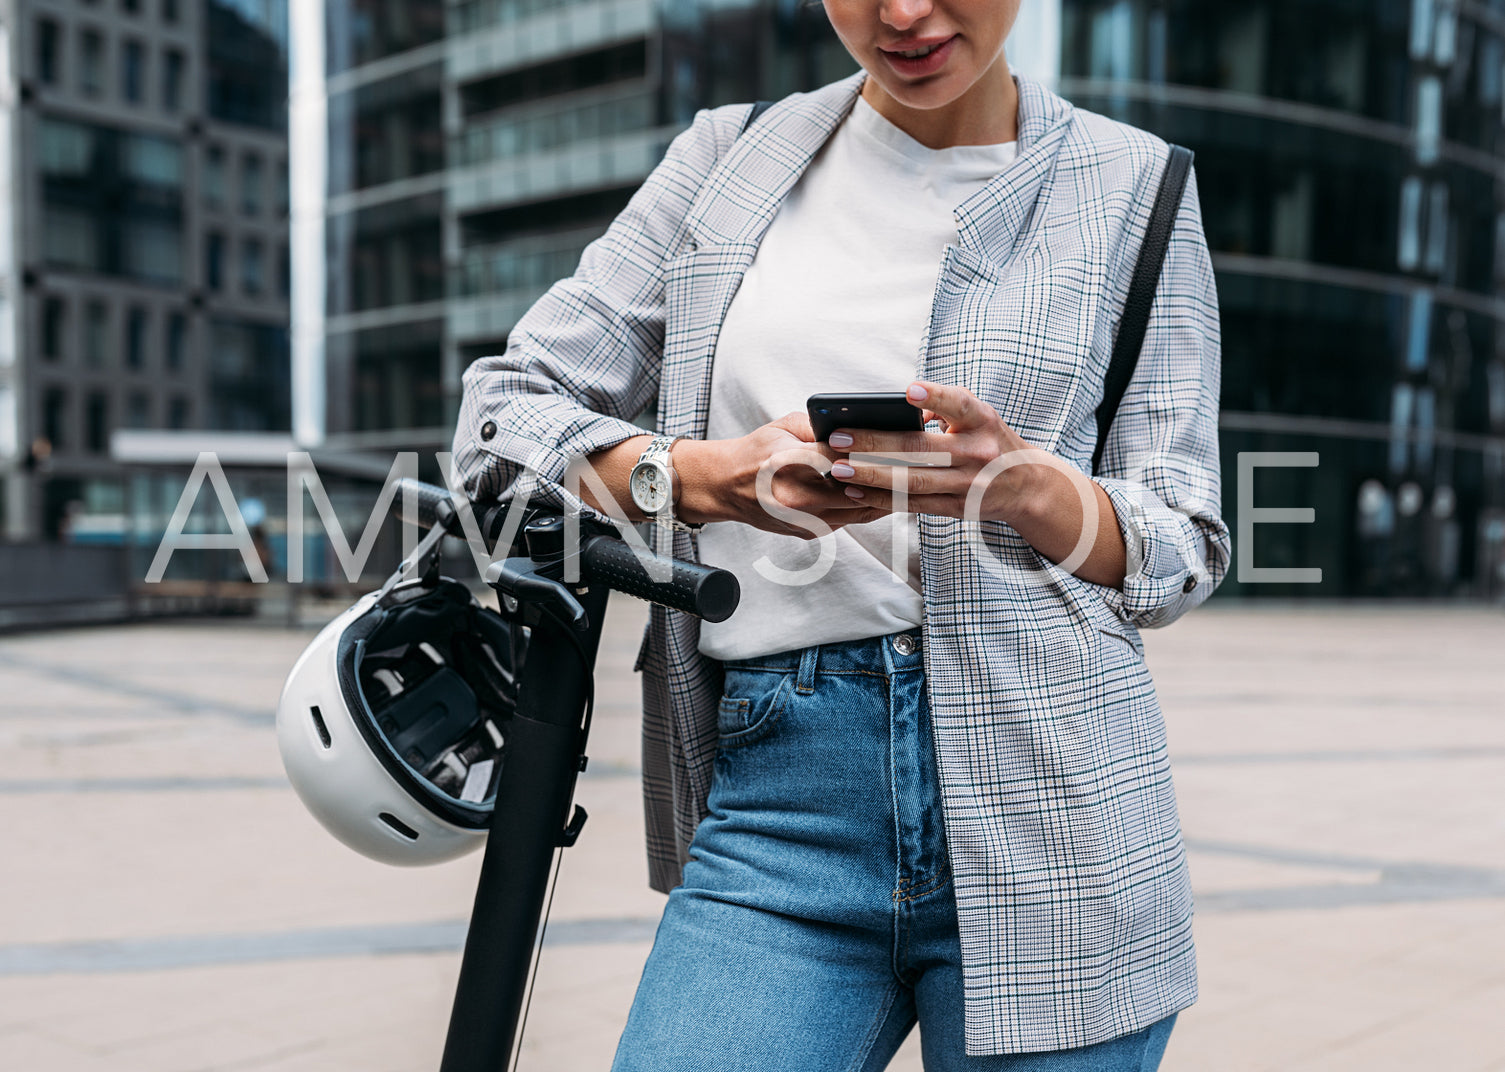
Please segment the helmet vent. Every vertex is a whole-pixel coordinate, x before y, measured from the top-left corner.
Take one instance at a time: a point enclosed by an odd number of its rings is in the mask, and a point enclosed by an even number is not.
[[[310,709],[311,717],[322,745],[326,749],[330,749],[332,742],[332,738],[318,706],[314,705]]]
[[[419,836],[417,832],[392,814],[385,812],[380,812],[378,818],[395,831],[407,839],[416,841]]]

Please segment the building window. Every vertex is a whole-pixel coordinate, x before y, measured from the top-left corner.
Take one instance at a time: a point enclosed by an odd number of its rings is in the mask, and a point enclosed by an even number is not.
[[[43,299],[41,326],[41,352],[44,359],[51,361],[59,361],[63,356],[63,334],[66,311],[64,300],[58,296],[48,296]]]
[[[101,268],[100,257],[101,253],[97,223],[94,217],[87,212],[73,208],[46,206],[44,212],[43,257],[49,265],[91,271]]]
[[[127,14],[139,14],[141,9],[140,0],[121,0],[121,10]]]
[[[171,313],[168,321],[165,363],[169,372],[180,372],[184,365],[186,353],[188,326],[186,317],[180,313]]]
[[[203,197],[205,205],[214,208],[222,208],[225,200],[226,176],[226,164],[224,150],[218,146],[211,146],[206,149],[203,188]]]
[[[123,143],[125,176],[134,182],[157,187],[175,194],[180,193],[183,185],[184,171],[182,145],[176,140],[144,134],[132,134],[125,137]]]
[[[67,406],[67,393],[62,387],[50,387],[43,394],[43,434],[55,452],[67,444],[66,412]]]
[[[144,45],[137,41],[126,41],[122,47],[121,88],[122,97],[129,103],[141,103],[144,97],[145,66],[146,62]]]
[[[108,396],[102,392],[93,392],[87,397],[85,413],[85,447],[90,453],[103,454],[108,450],[109,427]]]
[[[79,83],[81,92],[88,96],[97,96],[102,92],[104,81],[104,41],[100,32],[92,29],[83,30],[80,36],[80,44]]]
[[[265,287],[263,245],[259,239],[245,238],[241,245],[241,291],[248,295],[261,295]]]
[[[41,121],[40,158],[42,172],[47,178],[88,179],[93,168],[97,146],[96,128],[88,125],[43,117]]]
[[[37,77],[43,85],[54,86],[60,81],[60,31],[58,23],[51,19],[37,19],[36,58]]]
[[[144,308],[134,307],[129,311],[127,319],[126,364],[127,368],[135,370],[143,369],[145,363],[146,339],[148,323],[148,314]]]
[[[278,294],[281,298],[286,299],[290,298],[290,262],[289,247],[285,244],[279,246],[277,256]]]
[[[177,220],[134,219],[123,222],[120,233],[123,245],[121,274],[134,279],[172,286],[181,285],[184,276],[183,253],[183,232]]]
[[[189,418],[189,404],[188,399],[182,396],[174,396],[169,400],[167,425],[171,430],[182,430],[188,428]]]
[[[218,292],[223,288],[224,275],[225,239],[222,234],[211,232],[206,237],[205,260],[205,284],[210,291]]]
[[[289,182],[288,161],[284,158],[277,161],[275,179],[275,210],[279,216],[286,217],[289,211]]]
[[[208,324],[209,342],[204,351],[206,379],[206,411],[198,416],[199,425],[222,431],[285,431],[291,427],[291,392],[289,336],[285,326],[230,320],[213,320]]]
[[[176,49],[168,49],[164,54],[162,97],[163,109],[169,112],[178,112],[182,105],[182,91],[186,61],[183,53]]]
[[[143,429],[151,427],[151,408],[149,396],[144,392],[132,392],[128,398],[125,422],[126,427],[134,429]]]
[[[243,213],[248,216],[260,215],[263,201],[263,162],[259,154],[249,152],[243,155],[241,181],[241,205]]]
[[[95,300],[88,304],[85,318],[83,355],[85,364],[92,368],[104,367],[108,343],[109,311],[105,303]]]
[[[169,23],[177,23],[179,20],[179,5],[178,0],[162,0],[161,9],[161,13],[163,21]]]

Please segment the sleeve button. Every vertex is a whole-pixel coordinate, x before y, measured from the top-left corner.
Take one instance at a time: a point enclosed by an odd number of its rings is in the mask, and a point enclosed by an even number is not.
[[[1184,594],[1190,594],[1197,586],[1197,578],[1193,575],[1188,575],[1183,583],[1182,590]]]
[[[481,426],[480,432],[481,438],[485,441],[490,441],[497,435],[498,426],[494,421],[488,420]]]

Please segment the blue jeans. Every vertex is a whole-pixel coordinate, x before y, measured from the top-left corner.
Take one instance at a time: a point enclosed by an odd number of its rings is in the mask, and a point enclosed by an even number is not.
[[[968,1058],[964,1048],[961,952],[917,631],[727,663],[719,745],[707,816],[696,831],[681,885],[671,893],[612,1067],[619,1072],[874,1072],[885,1067],[917,1021],[927,1072],[1151,1072],[1158,1067],[1175,1016],[1126,1037],[1083,1048],[1056,1052]]]

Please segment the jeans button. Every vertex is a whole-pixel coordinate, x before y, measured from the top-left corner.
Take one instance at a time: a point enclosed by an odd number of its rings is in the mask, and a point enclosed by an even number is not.
[[[910,634],[900,634],[892,639],[892,643],[894,650],[899,654],[905,656],[913,654],[917,647],[915,639]]]

